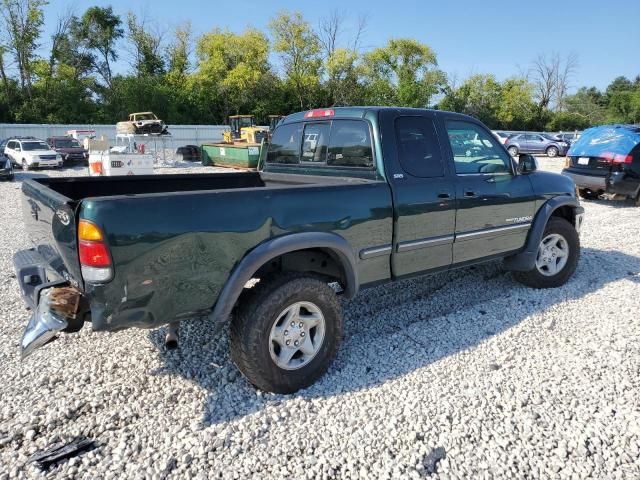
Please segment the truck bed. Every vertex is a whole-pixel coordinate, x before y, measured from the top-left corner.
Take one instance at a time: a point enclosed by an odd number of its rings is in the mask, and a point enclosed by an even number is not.
[[[354,183],[366,183],[372,181],[356,178],[250,172],[235,172],[233,173],[153,175],[133,176],[95,177],[40,178],[31,180],[52,190],[73,201],[78,201],[88,198],[124,196],[165,193],[184,192],[209,192],[213,190],[241,189],[254,188],[275,188],[316,185],[334,185]]]

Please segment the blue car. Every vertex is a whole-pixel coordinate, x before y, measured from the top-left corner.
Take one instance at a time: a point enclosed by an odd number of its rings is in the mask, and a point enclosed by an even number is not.
[[[636,206],[640,206],[640,125],[605,125],[586,130],[583,134],[571,147],[568,153],[567,165],[562,173],[573,179],[579,190],[579,194],[586,199],[594,199],[605,193],[609,193],[626,197],[635,201]]]

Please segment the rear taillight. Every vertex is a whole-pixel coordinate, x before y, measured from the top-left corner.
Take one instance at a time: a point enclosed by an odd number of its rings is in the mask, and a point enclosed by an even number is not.
[[[111,258],[105,242],[103,232],[94,224],[86,220],[80,220],[78,228],[78,248],[82,274],[85,281],[98,283],[105,282],[111,279],[113,274]]]
[[[613,158],[613,163],[620,164],[631,164],[633,161],[633,157],[632,155],[628,155],[616,154]]]

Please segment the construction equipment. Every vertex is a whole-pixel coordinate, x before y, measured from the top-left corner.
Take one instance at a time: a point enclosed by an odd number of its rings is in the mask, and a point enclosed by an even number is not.
[[[234,115],[229,117],[229,130],[223,131],[223,142],[229,144],[233,144],[237,142],[244,142],[250,144],[260,144],[263,138],[266,138],[268,133],[268,129],[256,126],[254,115]]]

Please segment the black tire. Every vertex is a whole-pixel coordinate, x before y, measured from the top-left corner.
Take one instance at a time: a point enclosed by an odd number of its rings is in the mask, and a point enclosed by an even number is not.
[[[512,157],[516,157],[517,156],[519,152],[517,147],[515,146],[509,146],[507,150]]]
[[[578,191],[580,197],[587,200],[595,200],[599,198],[599,196],[598,192],[595,192],[589,189],[583,188],[579,188]]]
[[[14,179],[14,174],[12,174],[7,177],[8,179],[8,181],[13,181]]]
[[[334,359],[342,338],[342,311],[335,292],[323,280],[300,273],[286,273],[264,278],[252,289],[244,294],[241,298],[230,329],[230,348],[231,358],[248,381],[263,391],[287,394],[309,386],[324,374]],[[286,370],[279,367],[271,357],[269,340],[272,327],[286,308],[297,302],[311,302],[320,309],[325,321],[325,328],[323,340],[316,354],[306,365],[294,370]]]
[[[552,276],[543,275],[535,265],[532,270],[525,272],[511,272],[515,280],[527,286],[539,289],[560,287],[565,284],[569,279],[576,269],[580,251],[580,243],[578,234],[573,225],[563,218],[557,217],[551,217],[548,222],[542,236],[542,240],[551,234],[559,234],[567,241],[569,252],[567,261],[563,268],[556,274]]]
[[[31,169],[30,168],[28,164],[24,158],[21,165],[23,171],[27,171]]]
[[[634,201],[634,205],[637,207],[640,207],[640,192],[639,192]]]
[[[552,158],[557,157],[559,153],[559,149],[558,148],[554,146],[551,146],[546,149],[546,153],[548,157]]]

